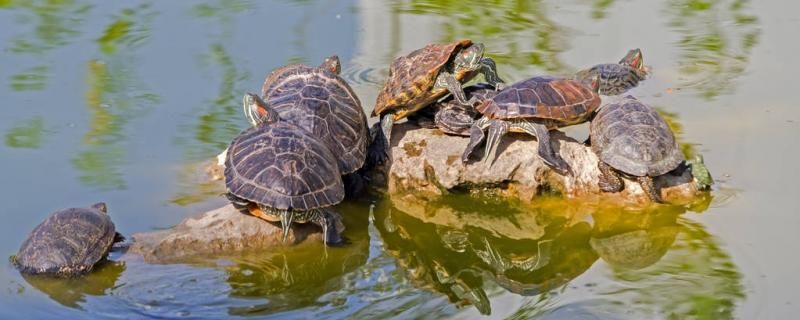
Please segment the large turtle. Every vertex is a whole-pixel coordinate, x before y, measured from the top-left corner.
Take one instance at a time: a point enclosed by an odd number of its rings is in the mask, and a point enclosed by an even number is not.
[[[114,243],[123,239],[116,231],[114,224],[107,213],[106,203],[98,203],[86,208],[70,208],[57,211],[47,218],[33,230],[21,246],[17,254],[12,257],[12,261],[23,273],[62,276],[76,276],[90,272],[97,263],[107,256]]]
[[[546,163],[563,174],[572,174],[569,165],[551,148],[548,130],[581,123],[588,120],[600,105],[600,98],[597,92],[599,84],[597,75],[589,83],[573,80],[550,77],[534,77],[513,84],[479,105],[476,109],[484,115],[472,125],[469,143],[462,156],[462,161],[466,162],[475,148],[485,137],[484,130],[489,129],[486,145],[485,160],[492,164],[501,137],[508,132],[523,132],[535,136],[539,142],[538,147],[538,155]]]
[[[496,87],[503,82],[497,75],[495,62],[490,58],[483,57],[484,45],[465,39],[447,44],[431,44],[396,59],[390,64],[388,79],[378,96],[371,116],[381,116],[381,130],[376,135],[375,139],[381,139],[369,153],[375,163],[382,163],[389,159],[391,131],[395,122],[451,93],[457,102],[466,105],[471,105],[476,99],[467,99],[461,86],[479,73],[483,74],[487,82]]]
[[[626,96],[621,101],[603,106],[597,113],[590,126],[590,140],[592,151],[598,155],[601,174],[599,184],[601,190],[607,192],[620,192],[625,186],[619,174],[633,176],[640,183],[643,189],[654,202],[662,202],[659,190],[655,187],[653,178],[667,173],[675,169],[683,163],[684,157],[676,141],[673,133],[664,119],[653,109],[631,96]]]
[[[600,82],[599,93],[605,95],[620,95],[637,86],[639,82],[644,80],[647,76],[647,72],[643,63],[643,58],[641,50],[639,48],[630,50],[617,64],[599,64],[587,69],[579,71],[576,75],[576,79],[585,81],[596,75],[600,75]]]
[[[356,95],[347,82],[338,75],[341,69],[341,65],[337,56],[332,56],[325,59],[319,67],[312,67],[300,64],[284,66],[273,71],[264,82],[261,94],[264,101],[276,110],[282,120],[292,123],[306,130],[319,139],[337,156],[337,163],[342,174],[352,173],[363,166],[366,156],[369,136],[366,116]],[[257,126],[257,119],[267,112],[264,105],[247,103],[245,107],[245,113],[252,125]]]
[[[323,231],[323,241],[327,244],[339,244],[342,240],[340,235],[343,230],[339,214],[330,207],[342,201],[344,197],[344,188],[336,157],[327,146],[305,130],[289,122],[281,120],[279,113],[267,105],[256,95],[247,93],[244,98],[244,104],[262,103],[265,107],[264,113],[255,118],[257,126],[246,129],[234,139],[228,149],[224,174],[228,198],[236,208],[268,221],[281,222],[284,242],[287,238],[291,222],[304,223],[309,222],[320,226]],[[246,105],[245,110],[253,107]]]

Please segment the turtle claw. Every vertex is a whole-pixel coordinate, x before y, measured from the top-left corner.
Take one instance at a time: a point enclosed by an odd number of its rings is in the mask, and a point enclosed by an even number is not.
[[[288,211],[288,212],[283,213],[280,218],[281,222],[281,225],[283,233],[283,242],[285,243],[288,238],[289,230],[290,230],[294,215],[294,212]]]

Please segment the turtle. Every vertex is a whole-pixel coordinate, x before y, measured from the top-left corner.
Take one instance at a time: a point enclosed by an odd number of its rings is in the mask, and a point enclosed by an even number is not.
[[[257,114],[257,125],[244,130],[230,144],[226,157],[224,175],[227,192],[226,196],[237,209],[268,221],[281,223],[283,230],[283,241],[286,241],[291,223],[312,223],[321,227],[323,232],[323,243],[330,245],[340,244],[342,228],[340,215],[330,207],[343,200],[345,192],[336,156],[322,141],[302,128],[290,122],[282,120],[277,111],[266,104],[256,94],[248,93],[243,98],[243,104],[261,103],[265,106],[264,113]],[[244,106],[246,110],[252,106]]]
[[[483,74],[487,82],[499,90],[502,86],[503,80],[497,75],[496,64],[491,58],[483,57],[485,47],[480,43],[474,43],[470,40],[465,39],[445,44],[431,44],[396,59],[391,63],[387,80],[378,96],[371,116],[380,118],[381,128],[374,138],[380,140],[370,152],[370,156],[375,163],[382,163],[390,159],[390,147],[391,131],[394,123],[427,106],[450,93],[459,104],[472,105],[478,98],[467,100],[461,84],[468,82],[479,73]]]
[[[448,96],[442,100],[433,104],[432,106],[423,109],[413,115],[409,115],[409,120],[416,121],[419,126],[431,129],[437,128],[441,131],[447,134],[461,136],[469,136],[471,127],[475,120],[481,115],[472,105],[463,105],[454,100],[453,96]],[[464,87],[464,91],[468,99],[477,98],[478,103],[482,102],[494,96],[498,91],[491,85],[487,83],[481,83]]]
[[[319,139],[336,155],[339,169],[343,175],[352,173],[362,167],[366,158],[369,135],[367,120],[359,99],[347,82],[339,76],[341,65],[336,55],[326,58],[318,68],[299,64],[284,66],[273,71],[267,78],[262,87],[261,98],[255,102],[267,102],[263,104],[244,103],[246,117],[253,126],[257,126],[257,119],[261,117],[258,113],[265,113],[266,103],[277,111],[281,119],[294,124],[306,130]]]
[[[492,163],[501,137],[508,132],[523,132],[535,136],[539,142],[538,155],[547,164],[562,174],[572,175],[570,167],[552,148],[548,131],[561,127],[587,122],[600,105],[600,97],[597,92],[599,85],[599,76],[596,75],[587,82],[548,76],[538,76],[517,82],[507,87],[491,98],[478,105],[476,109],[484,115],[471,126],[470,140],[462,156],[462,161],[467,162],[474,149],[485,137],[484,130],[488,129],[488,136],[483,160]]]
[[[704,163],[704,157],[700,154],[696,154],[693,160],[688,161],[690,166],[692,175],[699,190],[709,190],[711,186],[714,182],[713,178]]]
[[[600,86],[599,93],[605,95],[620,95],[637,86],[642,81],[646,79],[648,73],[643,63],[642,51],[637,48],[629,50],[627,54],[616,64],[599,64],[587,69],[577,72],[575,77],[579,80],[586,80],[596,75],[600,75]]]
[[[649,198],[656,202],[663,202],[652,178],[671,172],[683,164],[684,156],[676,141],[673,133],[666,122],[658,112],[629,94],[620,101],[601,107],[590,124],[590,142],[592,151],[599,157],[598,166],[601,173],[599,180],[599,188],[605,192],[618,192],[624,188],[624,182],[619,178],[621,174],[633,177],[638,181]]]
[[[11,258],[12,262],[23,274],[41,274],[68,277],[83,275],[90,272],[96,264],[105,258],[110,251],[114,243],[125,240],[122,236],[116,232],[115,226],[107,212],[107,204],[100,202],[85,208],[69,208],[56,211],[34,228],[27,238],[22,244],[17,254]]]

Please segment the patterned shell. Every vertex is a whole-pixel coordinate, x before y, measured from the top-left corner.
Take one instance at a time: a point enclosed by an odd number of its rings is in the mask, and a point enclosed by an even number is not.
[[[314,137],[320,138],[337,157],[337,163],[342,174],[348,174],[362,167],[366,157],[369,136],[366,116],[356,95],[347,82],[336,74],[327,70],[301,65],[290,65],[273,71],[262,86],[262,98],[276,109],[282,120],[292,123],[312,133]]]
[[[115,227],[108,214],[94,208],[70,208],[55,212],[35,228],[21,246],[17,255],[15,262],[22,272],[38,274],[74,275],[86,273],[109,252],[113,244],[116,232]]]
[[[587,70],[581,71],[577,74],[579,78],[588,78],[596,74],[600,76],[600,84],[599,93],[606,95],[620,95],[637,86],[642,81],[646,79],[646,72],[627,65],[617,64],[599,64]]]
[[[532,118],[549,120],[559,125],[567,125],[585,122],[600,105],[600,96],[586,85],[579,81],[549,77],[534,77],[513,84],[501,91],[491,99],[484,102],[477,107],[478,111],[492,119],[509,119]]]
[[[447,44],[430,44],[407,55],[396,59],[391,63],[387,81],[378,96],[372,115],[376,116],[400,108],[406,108],[410,112],[418,110],[437,100],[447,94],[448,90],[444,88],[434,89],[435,80],[442,69],[460,49],[471,46],[473,41],[466,39]],[[477,74],[474,72],[455,73],[455,78],[462,82],[467,82]]]
[[[473,106],[465,106],[455,102],[453,97],[450,96],[441,102],[436,104],[434,108],[435,109],[434,120],[437,127],[444,133],[456,135],[469,136],[471,127],[480,114]],[[463,88],[467,98],[477,97],[479,103],[495,96],[498,92],[489,84],[482,83]]]
[[[631,96],[627,96],[619,102],[603,106],[592,121],[590,127],[592,150],[598,155],[599,159],[614,168],[631,175],[638,176],[658,176],[666,173],[676,168],[685,159],[674,137],[673,133],[663,118],[653,109]]]
[[[336,164],[336,158],[326,146],[311,136],[304,130],[290,123],[280,121],[275,123],[248,128],[233,140],[228,150],[224,173],[226,186],[229,192],[238,197],[255,203],[282,210],[290,209],[305,210],[330,206],[342,201],[344,197],[344,189],[340,172]]]

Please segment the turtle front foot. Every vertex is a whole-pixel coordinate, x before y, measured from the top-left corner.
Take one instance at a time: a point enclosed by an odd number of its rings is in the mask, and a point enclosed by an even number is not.
[[[326,210],[323,217],[323,221],[321,221],[323,232],[324,241],[327,246],[339,246],[345,244],[345,240],[342,235],[345,228],[340,215],[335,212],[330,210]]]

